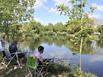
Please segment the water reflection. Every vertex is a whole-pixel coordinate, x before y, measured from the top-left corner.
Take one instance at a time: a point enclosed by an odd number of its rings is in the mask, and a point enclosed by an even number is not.
[[[50,45],[49,45],[45,43],[46,44],[40,44],[43,45],[45,49],[44,56],[46,58],[54,58],[52,57],[56,58],[54,57],[59,58],[67,58],[65,59],[69,58],[68,59],[72,57],[72,52],[63,45],[62,46],[58,46],[54,44]]]
[[[79,51],[80,45],[74,45],[76,44],[72,42],[68,39],[70,38],[61,37],[47,36],[43,37],[41,37],[37,39],[33,39],[33,38],[25,40],[26,41],[22,42],[19,43],[23,45],[20,47],[24,48],[27,47],[33,50],[39,46],[39,45],[44,43],[45,45],[45,43],[49,45],[55,44],[55,45],[60,47],[64,45],[65,47],[69,49],[73,52],[75,53],[79,53]],[[84,44],[83,47],[83,52],[81,53],[85,54],[88,54],[93,53],[93,49],[91,45],[91,43],[87,43],[89,44]]]
[[[97,42],[98,47],[99,47],[103,48],[103,36],[100,35],[99,40]]]
[[[81,46],[77,45],[76,45],[67,38],[61,37],[62,38],[51,37],[46,37],[48,36],[44,37],[41,39],[41,37],[39,41],[38,39],[39,43],[38,41],[37,45],[35,45],[36,43],[30,45],[29,47],[31,46],[35,48],[35,51],[38,45],[43,45],[45,48],[44,57],[47,58],[55,57],[62,58],[60,57],[67,59],[68,59],[69,63],[73,64],[77,64],[78,66],[79,62],[79,56],[80,58],[79,51],[79,47]],[[97,43],[99,42],[94,41],[91,43],[86,44],[83,46],[82,59],[82,69],[87,72],[90,72],[95,74],[99,77],[102,77],[103,75],[101,71],[103,70],[103,65],[102,67],[103,61],[103,51],[102,53],[103,49],[101,48],[102,46],[102,44]],[[76,53],[74,56],[73,53]]]
[[[19,47],[19,50],[22,50],[22,51],[30,51],[31,53],[32,51],[36,51],[37,50],[37,48],[39,45],[43,45],[45,49],[44,56],[45,58],[54,58],[54,57],[57,57],[57,58],[65,58],[65,59],[68,59],[68,63],[70,63],[70,64],[77,64],[78,65],[79,64],[79,57],[81,56],[79,55],[79,48],[80,46],[79,45],[75,45],[75,43],[72,42],[69,40],[69,38],[61,37],[59,38],[54,36],[45,36],[45,37],[41,37],[37,39],[31,38],[25,40],[25,41],[19,42],[18,48]],[[103,45],[101,41],[101,44],[99,44],[99,42],[97,43],[95,41],[91,43],[90,43],[83,45],[83,52],[82,52],[82,68],[84,71],[93,73],[99,76],[98,77],[103,77],[102,70],[103,70],[103,67],[102,64],[103,64],[103,49],[101,48],[100,47],[102,47],[102,45]],[[12,67],[10,67],[8,69],[12,69],[11,72],[7,74],[8,71],[10,70],[3,70],[3,72],[2,73],[0,72],[0,77],[23,77],[23,75],[25,73],[25,67],[24,70],[23,70],[20,72],[20,69],[17,69],[17,70],[13,70],[13,68]],[[77,53],[75,55],[73,53]],[[93,48],[96,47],[96,49]],[[97,46],[97,44],[99,45]],[[98,46],[100,46],[99,48]]]

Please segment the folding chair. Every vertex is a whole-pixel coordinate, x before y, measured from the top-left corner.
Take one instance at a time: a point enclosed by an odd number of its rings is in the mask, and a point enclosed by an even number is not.
[[[21,68],[20,63],[18,58],[18,54],[21,52],[17,52],[10,54],[14,56],[11,56],[11,58],[6,67],[10,64],[12,60],[16,58],[16,62],[17,62],[20,68]]]
[[[27,70],[28,70],[30,75],[33,77],[43,77],[43,73],[41,72],[43,72],[43,68],[45,67],[41,66],[39,67],[41,68],[38,68],[39,66],[36,58],[32,56],[28,56],[30,57],[27,57]],[[33,72],[30,71],[33,70]],[[28,76],[29,75],[25,76],[28,77]],[[33,74],[32,75],[32,73],[33,73]],[[36,76],[33,76],[34,75]]]
[[[19,66],[19,68],[21,68],[20,61],[19,63],[18,54],[21,52],[16,52],[14,53],[13,53],[9,54],[11,53],[7,54],[6,55],[3,59],[3,63],[6,67],[6,69],[15,58],[16,60],[16,61]],[[14,56],[11,56],[12,55]],[[6,62],[7,62],[7,63],[6,64]]]

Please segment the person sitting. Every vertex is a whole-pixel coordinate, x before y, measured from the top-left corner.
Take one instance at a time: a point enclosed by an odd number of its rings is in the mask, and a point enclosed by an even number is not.
[[[39,46],[38,49],[38,51],[34,52],[34,57],[37,58],[38,66],[37,68],[40,69],[38,68],[42,68],[42,71],[45,76],[48,70],[49,70],[49,66],[51,61],[51,59],[44,59],[43,57],[44,47],[43,46]]]
[[[15,52],[19,51],[18,50],[17,45],[17,41],[13,41],[13,44],[12,42],[10,46],[9,44],[9,51],[12,57],[14,56]]]
[[[17,52],[18,58],[24,58],[25,57],[25,53],[23,52],[18,51],[17,42],[18,41],[13,41],[13,43],[9,46],[9,50],[12,57],[14,56],[17,51],[18,53]]]
[[[37,59],[39,65],[42,65],[43,63],[43,57],[44,47],[43,46],[39,46],[38,49],[39,50],[35,53],[34,54],[34,55]]]

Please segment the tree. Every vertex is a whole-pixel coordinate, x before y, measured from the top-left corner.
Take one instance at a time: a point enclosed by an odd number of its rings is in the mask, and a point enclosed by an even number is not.
[[[98,27],[98,32],[101,33],[97,36],[99,36],[99,40],[97,40],[97,45],[101,47],[103,47],[103,25],[102,25]]]
[[[69,18],[69,22],[68,23],[69,25],[67,26],[71,25],[73,25],[73,27],[71,26],[72,29],[71,29],[70,28],[70,26],[68,30],[70,30],[72,33],[75,37],[72,38],[74,46],[74,47],[78,46],[80,53],[80,74],[81,72],[81,64],[82,66],[81,57],[83,47],[85,47],[87,45],[88,41],[92,40],[90,38],[91,35],[92,37],[93,29],[91,28],[91,24],[88,22],[90,18],[88,16],[89,11],[88,13],[87,13],[84,8],[85,8],[85,6],[87,2],[87,0],[72,0],[70,1],[71,5],[71,9],[69,6],[65,6],[64,4],[59,5],[58,8],[60,12],[61,10],[61,14],[67,15]],[[93,12],[93,9],[90,8],[92,12]],[[74,29],[76,30],[73,31],[71,30]],[[81,77],[81,73],[80,76]]]
[[[77,20],[83,18],[85,18],[86,12],[85,13],[84,8],[87,2],[87,0],[71,0],[68,2],[70,5],[72,7],[69,7],[69,4],[67,7],[65,4],[61,4],[57,6],[58,10],[58,11],[62,12],[59,14],[63,14],[68,16],[69,17],[69,21],[72,21]]]
[[[9,26],[13,24],[18,24],[23,22],[28,21],[31,19],[32,19],[34,10],[33,6],[34,7],[35,0],[0,0],[0,17],[1,15],[0,20],[0,27],[3,29],[1,30],[7,34],[9,33]]]
[[[48,23],[48,25],[44,27],[46,31],[53,31],[53,24],[52,23]]]
[[[29,26],[31,27],[32,31],[33,31],[38,34],[40,34],[42,30],[42,26],[43,27],[41,23],[34,20],[32,20],[31,22],[30,20]]]
[[[86,42],[91,40],[89,38],[87,41],[88,36],[91,36],[93,32],[92,23],[93,21],[89,18],[88,14],[93,12],[94,9],[89,8],[91,9],[87,12],[85,10],[85,5],[87,4],[87,0],[72,0],[69,2],[71,5],[71,7],[67,6],[64,5],[66,4],[59,4],[61,5],[57,6],[58,10],[62,13],[61,14],[67,15],[69,19],[68,18],[68,22],[66,26],[67,26],[67,30],[69,34],[72,34],[76,37],[71,38],[76,41],[74,43],[78,45],[79,45],[81,37],[84,37],[84,41]]]
[[[54,26],[55,31],[64,31],[65,29],[65,25],[64,25],[60,22],[59,22],[55,24],[55,28]]]

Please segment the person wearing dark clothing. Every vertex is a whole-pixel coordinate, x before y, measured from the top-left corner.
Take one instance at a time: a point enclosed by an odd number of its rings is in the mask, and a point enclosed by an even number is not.
[[[15,40],[9,47],[9,49],[10,53],[14,53],[18,50],[17,47],[17,42]]]
[[[18,58],[24,58],[25,57],[25,53],[24,52],[20,52],[18,49],[17,45],[17,41],[14,41],[9,47],[9,51],[12,57],[14,56],[17,51],[17,54]]]
[[[15,52],[19,51],[18,50],[17,45],[17,41],[14,41],[9,47],[9,51],[12,57],[13,55],[14,57]]]

